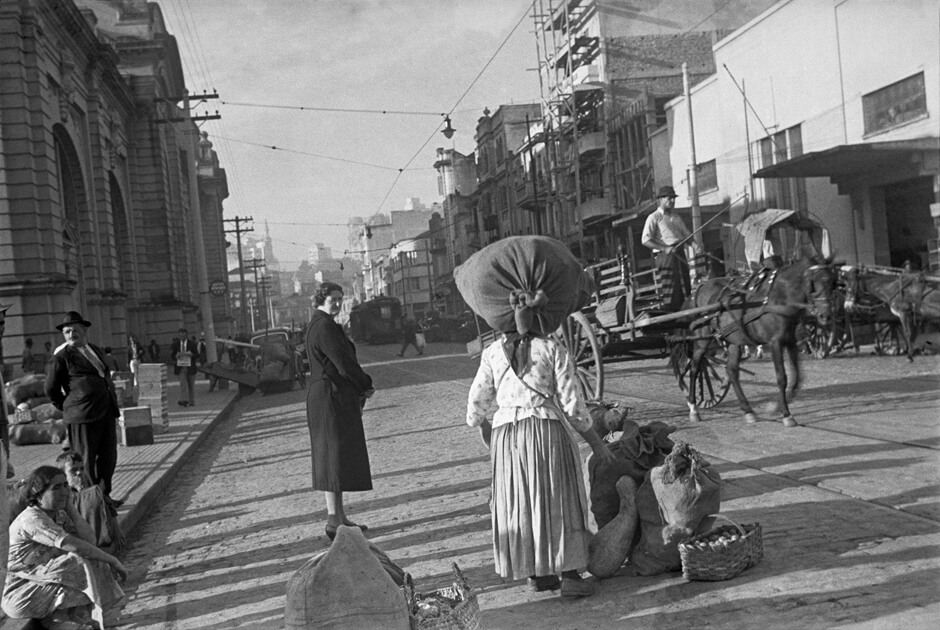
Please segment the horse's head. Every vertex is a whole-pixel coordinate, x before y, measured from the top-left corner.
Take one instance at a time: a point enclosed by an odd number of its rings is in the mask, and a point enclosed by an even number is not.
[[[827,325],[833,316],[834,308],[834,301],[837,275],[832,263],[811,264],[803,273],[802,282],[803,289],[808,305],[808,311],[822,325]]]
[[[845,299],[844,306],[847,311],[854,311],[860,297],[860,286],[861,282],[858,268],[853,266],[844,268],[843,269],[842,277],[845,285]]]

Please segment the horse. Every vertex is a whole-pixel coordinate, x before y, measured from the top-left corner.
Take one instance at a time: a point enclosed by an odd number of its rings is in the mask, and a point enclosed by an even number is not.
[[[845,309],[850,312],[858,308],[872,298],[888,307],[891,313],[899,320],[905,351],[909,361],[913,361],[914,349],[914,338],[921,322],[940,321],[940,289],[937,284],[930,282],[921,272],[881,272],[861,270],[855,267],[849,267],[844,274],[846,289]]]
[[[719,307],[689,325],[693,335],[703,332],[710,333],[693,340],[689,382],[695,384],[712,336],[728,344],[726,370],[727,376],[734,390],[747,423],[757,422],[757,418],[742,390],[739,379],[739,366],[744,346],[763,344],[771,350],[779,393],[779,410],[783,413],[782,422],[787,427],[798,426],[787,405],[787,375],[784,363],[784,352],[790,361],[793,373],[793,391],[800,385],[799,355],[795,330],[801,315],[807,310],[824,326],[832,316],[836,274],[831,262],[817,259],[798,260],[775,269],[756,272],[748,278],[718,278],[707,280],[697,287],[694,294],[694,307],[713,305]],[[688,391],[689,419],[694,422],[701,421],[693,386]]]

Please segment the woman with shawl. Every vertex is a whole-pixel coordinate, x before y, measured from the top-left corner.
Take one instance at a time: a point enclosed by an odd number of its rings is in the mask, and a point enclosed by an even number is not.
[[[511,580],[527,578],[531,591],[560,590],[563,597],[591,596],[595,589],[579,575],[588,564],[588,510],[579,452],[568,427],[575,429],[587,442],[600,462],[613,462],[614,456],[595,430],[576,381],[575,367],[565,347],[549,335],[570,312],[576,311],[576,303],[561,304],[579,293],[582,271],[565,247],[560,259],[545,261],[545,248],[554,253],[562,244],[535,237],[515,237],[524,241],[496,243],[499,247],[475,260],[471,257],[457,275],[458,287],[470,306],[504,334],[482,352],[480,366],[469,391],[466,424],[479,428],[491,454],[492,482],[491,516],[496,573]],[[494,306],[493,296],[502,292],[505,306]],[[556,268],[559,264],[577,272],[566,277]],[[494,401],[498,407],[491,420],[486,416]],[[556,300],[554,313],[547,307]]]

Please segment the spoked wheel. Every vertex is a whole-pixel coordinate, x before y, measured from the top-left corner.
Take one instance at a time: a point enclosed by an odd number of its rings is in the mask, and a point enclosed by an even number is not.
[[[875,335],[874,340],[874,349],[877,355],[899,355],[903,352],[902,335],[900,322],[894,321],[882,321],[875,323],[874,328]]]
[[[575,312],[566,319],[555,333],[556,338],[563,343],[576,367],[578,382],[585,400],[602,400],[604,384],[603,364],[601,358],[601,348],[596,335],[585,315],[580,312]]]
[[[801,346],[807,354],[819,359],[827,357],[832,352],[837,343],[837,328],[834,320],[825,325],[822,325],[815,321],[807,321],[801,325]]]
[[[673,338],[670,342],[674,345],[672,353],[674,370],[682,391],[688,392],[691,386],[694,393],[694,401],[699,408],[710,408],[715,406],[723,400],[730,387],[730,381],[727,376],[725,368],[727,361],[727,355],[724,345],[713,337],[708,339],[709,344],[701,359],[700,366],[695,382],[690,384],[690,380],[692,361],[691,359],[695,342],[703,340],[685,339],[677,339]],[[683,347],[675,344],[685,344]]]

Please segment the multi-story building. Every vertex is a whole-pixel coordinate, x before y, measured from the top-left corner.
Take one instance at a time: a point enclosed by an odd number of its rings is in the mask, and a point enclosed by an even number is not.
[[[224,173],[206,149],[190,116],[185,83],[175,38],[167,32],[159,6],[144,0],[27,0],[0,3],[0,147],[5,175],[0,185],[0,241],[4,244],[0,267],[0,297],[13,305],[7,316],[7,352],[15,352],[24,338],[55,341],[50,333],[66,311],[77,310],[94,323],[91,340],[123,352],[129,334],[167,344],[181,324],[200,331],[201,286],[196,262],[206,248],[213,260],[206,272],[217,276],[216,259],[224,247],[219,207],[225,196]]]
[[[477,187],[475,193],[475,218],[481,247],[507,236],[532,233],[532,216],[528,213],[519,211],[515,198],[516,188],[513,173],[514,160],[513,151],[522,144],[529,134],[529,126],[542,116],[539,104],[501,105],[493,114],[486,108],[478,121],[475,135],[477,164]]]
[[[474,154],[464,155],[453,149],[438,148],[434,167],[438,173],[438,188],[442,196],[443,224],[432,236],[444,249],[444,255],[435,277],[435,296],[444,313],[452,315],[463,313],[465,306],[457,290],[453,277],[454,269],[481,247],[478,228],[474,220],[474,192],[476,188],[476,166]]]
[[[627,236],[628,225],[616,221],[651,210],[649,203],[655,186],[670,183],[668,170],[659,175],[651,171],[651,150],[647,141],[652,126],[664,121],[663,108],[666,101],[682,92],[682,63],[688,63],[693,82],[715,72],[710,48],[717,31],[738,27],[771,4],[773,0],[759,0],[716,9],[711,3],[691,3],[684,0],[670,0],[627,7],[595,0],[537,0],[533,11],[539,56],[545,154],[549,167],[542,188],[546,199],[527,198],[530,206],[545,214],[542,225],[586,261],[614,256],[619,245],[632,246]]]
[[[939,268],[937,238],[940,221],[940,37],[940,6],[935,2],[895,2],[887,12],[880,4],[864,0],[825,3],[814,0],[787,0],[778,3],[715,45],[716,66],[723,69],[691,91],[699,181],[705,172],[709,185],[699,184],[702,203],[723,203],[747,191],[750,198],[747,208],[777,207],[795,210],[822,223],[828,230],[831,252],[847,262],[900,266],[906,259],[924,268]],[[676,189],[685,194],[684,170],[691,162],[688,143],[676,140],[689,136],[685,98],[677,98],[667,108],[671,130],[670,157]],[[725,250],[744,260],[736,233],[728,231]],[[737,221],[747,209],[739,202],[729,220]]]

